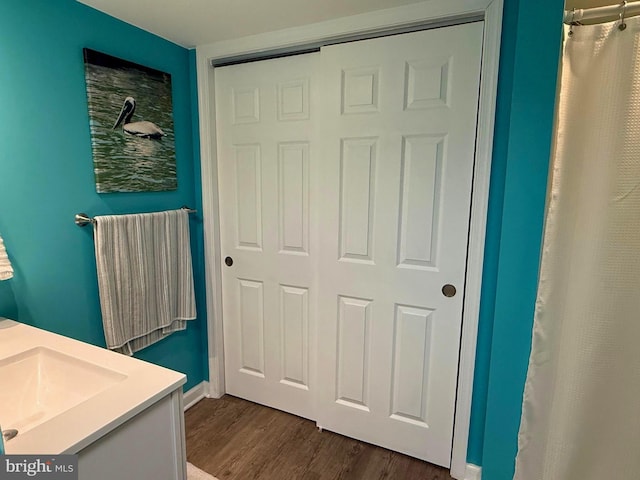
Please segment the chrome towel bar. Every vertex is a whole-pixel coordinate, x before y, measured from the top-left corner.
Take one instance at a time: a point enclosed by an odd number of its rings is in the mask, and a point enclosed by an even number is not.
[[[96,221],[94,217],[90,217],[85,213],[77,213],[74,218],[75,223],[77,226],[84,227],[89,224],[96,225]],[[180,208],[186,210],[189,214],[197,213],[197,210],[190,208],[186,206],[183,206]]]

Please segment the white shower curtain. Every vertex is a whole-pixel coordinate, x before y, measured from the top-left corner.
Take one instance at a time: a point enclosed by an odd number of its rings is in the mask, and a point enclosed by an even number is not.
[[[627,29],[618,30],[619,22],[575,27],[570,37],[566,26],[563,48],[561,83],[552,174],[533,333],[533,340],[523,405],[515,480],[636,480],[640,478],[640,17],[626,19]]]

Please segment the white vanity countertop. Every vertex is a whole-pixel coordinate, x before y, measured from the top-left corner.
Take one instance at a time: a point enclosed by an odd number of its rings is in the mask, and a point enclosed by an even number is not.
[[[37,347],[45,347],[125,375],[125,379],[107,388],[98,394],[67,410],[5,443],[6,454],[75,454],[170,393],[181,387],[187,381],[184,374],[66,337],[6,319],[0,319],[0,360]],[[1,389],[12,388],[8,385],[0,385]]]

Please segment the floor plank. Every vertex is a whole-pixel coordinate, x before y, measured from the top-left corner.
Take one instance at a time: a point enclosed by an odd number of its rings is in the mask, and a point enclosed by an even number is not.
[[[312,421],[227,395],[220,399],[203,399],[185,413],[187,457],[191,463],[221,480],[339,480],[397,480],[453,480],[447,469],[429,464],[413,458],[327,431],[320,432]]]

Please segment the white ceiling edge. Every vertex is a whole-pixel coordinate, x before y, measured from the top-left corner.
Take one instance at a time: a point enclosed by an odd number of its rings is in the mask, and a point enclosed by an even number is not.
[[[400,28],[406,28],[412,25],[422,25],[446,18],[452,4],[456,4],[457,14],[444,23],[448,23],[453,18],[461,19],[474,17],[494,0],[447,0],[447,4],[441,1],[423,0],[415,3],[338,18],[315,23],[278,30],[197,46],[198,56],[217,63],[236,60],[247,57],[256,58],[264,53],[283,53],[302,50],[306,47],[315,47],[330,42],[341,41],[345,38],[353,39],[359,36],[370,36]]]
[[[215,43],[268,32],[302,26],[345,17],[417,3],[425,0],[191,0],[187,1],[159,0],[76,0],[79,2],[186,48]]]

